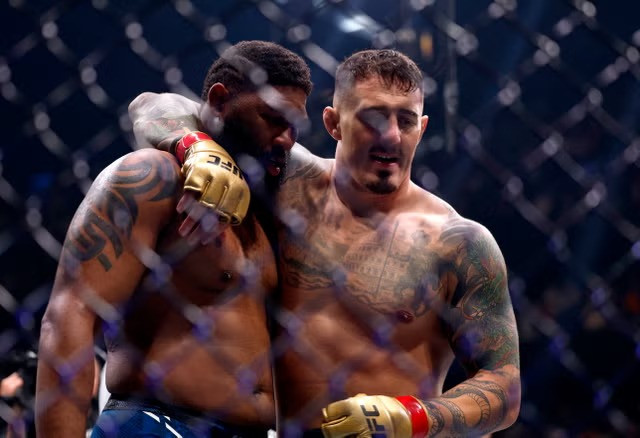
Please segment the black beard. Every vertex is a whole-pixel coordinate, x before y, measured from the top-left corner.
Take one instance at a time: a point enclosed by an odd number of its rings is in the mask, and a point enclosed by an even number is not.
[[[245,125],[231,120],[226,120],[222,132],[218,137],[220,144],[229,151],[232,156],[237,156],[241,154],[247,154],[255,158],[259,158],[262,152],[256,142],[248,132]]]
[[[253,180],[252,189],[256,188],[259,192],[263,190],[265,195],[273,196],[276,192],[284,180],[286,173],[286,165],[289,158],[289,152],[273,147],[271,153],[265,153],[263,149],[254,140],[246,128],[245,124],[232,120],[227,120],[220,136],[220,144],[229,151],[232,156],[237,158],[241,154],[246,154],[258,160],[262,164],[264,171],[264,184]],[[284,164],[280,166],[281,170],[278,176],[271,176],[267,171],[267,167],[271,162],[272,157],[281,162],[284,157]]]
[[[377,175],[379,179],[374,182],[366,183],[365,186],[368,190],[376,194],[384,195],[392,193],[398,188],[389,181],[390,173],[385,171],[380,171]]]

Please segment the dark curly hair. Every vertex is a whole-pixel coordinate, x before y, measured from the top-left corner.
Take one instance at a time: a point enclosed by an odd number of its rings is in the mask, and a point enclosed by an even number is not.
[[[335,79],[335,92],[339,95],[351,89],[356,81],[361,81],[376,76],[380,78],[385,86],[394,86],[405,92],[410,92],[417,89],[423,92],[423,74],[414,61],[402,53],[395,50],[388,49],[372,50],[374,49],[356,52],[343,61],[337,68]]]
[[[309,67],[302,58],[289,50],[275,43],[263,41],[242,41],[230,47],[224,51],[221,57],[212,64],[205,78],[201,98],[206,101],[210,87],[217,82],[224,84],[231,93],[254,90],[265,84],[276,86],[293,86],[301,88],[309,96],[312,86]]]

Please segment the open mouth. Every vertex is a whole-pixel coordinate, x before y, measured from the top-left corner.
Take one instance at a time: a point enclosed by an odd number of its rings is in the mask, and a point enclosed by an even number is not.
[[[284,167],[284,162],[281,162],[273,160],[269,160],[267,163],[266,168],[268,172],[271,176],[278,176],[281,172]]]
[[[371,160],[384,164],[393,164],[398,162],[398,158],[396,155],[380,153],[370,153],[369,156]]]
[[[286,154],[282,153],[275,152],[267,155],[265,162],[265,166],[268,173],[273,176],[278,176],[286,166]]]

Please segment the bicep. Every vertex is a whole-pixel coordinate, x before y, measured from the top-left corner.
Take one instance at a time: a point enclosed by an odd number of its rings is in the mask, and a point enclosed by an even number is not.
[[[451,341],[457,356],[471,374],[481,369],[494,370],[510,365],[519,366],[518,337],[514,313],[508,289],[506,268],[503,256],[495,240],[485,229],[472,233],[472,236],[461,245],[456,264],[458,286],[461,290],[461,299],[456,305],[456,318]]]
[[[52,298],[58,290],[74,295],[94,306],[116,305],[127,299],[137,285],[144,271],[145,267],[140,258],[140,253],[149,248],[154,248],[158,234],[172,213],[179,176],[176,164],[169,155],[156,151],[148,150],[130,154],[107,168],[97,179],[74,216],[66,236],[62,251]],[[98,313],[103,309],[94,309]]]

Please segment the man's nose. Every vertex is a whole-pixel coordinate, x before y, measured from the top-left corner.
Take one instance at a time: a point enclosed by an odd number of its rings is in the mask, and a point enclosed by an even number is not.
[[[401,141],[401,133],[398,124],[397,117],[391,116],[385,120],[379,128],[379,131],[381,139],[384,144],[395,145],[399,144]]]
[[[297,137],[295,132],[295,128],[290,126],[284,130],[277,136],[275,140],[275,144],[281,147],[286,151],[290,150],[293,146],[296,141]]]

